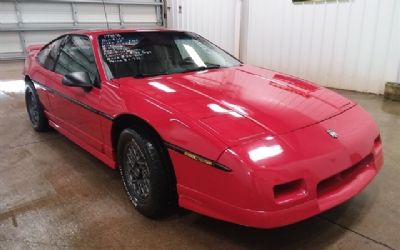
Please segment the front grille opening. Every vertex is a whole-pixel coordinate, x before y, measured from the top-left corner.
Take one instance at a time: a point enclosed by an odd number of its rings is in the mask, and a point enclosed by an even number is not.
[[[324,197],[324,196],[338,192],[344,186],[352,181],[362,172],[373,163],[374,159],[373,155],[370,154],[358,163],[351,167],[341,172],[322,181],[317,185],[317,192],[318,198]]]
[[[375,155],[376,155],[380,154],[382,150],[382,141],[380,136],[379,136],[375,139],[373,148]]]
[[[303,179],[300,179],[286,183],[274,186],[274,196],[276,203],[281,204],[282,204],[298,200],[306,196],[307,192],[306,191],[305,183]]]
[[[381,136],[380,135],[375,139],[374,144],[375,147],[381,145],[382,143]]]

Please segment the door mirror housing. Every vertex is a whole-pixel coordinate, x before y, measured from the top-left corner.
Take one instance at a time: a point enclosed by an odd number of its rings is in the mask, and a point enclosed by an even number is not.
[[[62,82],[65,86],[76,87],[80,87],[88,91],[93,87],[89,74],[86,72],[73,72],[68,74],[63,77]]]

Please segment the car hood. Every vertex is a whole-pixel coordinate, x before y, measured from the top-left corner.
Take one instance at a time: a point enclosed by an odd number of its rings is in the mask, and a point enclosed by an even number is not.
[[[227,116],[238,117],[245,117],[248,123],[256,124],[272,135],[286,133],[309,126],[334,116],[355,105],[351,101],[334,92],[301,79],[261,68],[245,65],[237,67],[171,75],[142,79],[140,83],[133,79],[127,79],[127,84],[159,101],[192,118],[204,121],[211,127],[215,124],[220,124],[224,119],[227,123],[236,121],[226,118]],[[225,117],[222,119],[216,120],[215,117]]]

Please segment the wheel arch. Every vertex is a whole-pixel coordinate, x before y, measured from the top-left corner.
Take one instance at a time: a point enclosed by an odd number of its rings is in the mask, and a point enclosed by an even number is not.
[[[122,131],[127,128],[131,128],[142,135],[154,140],[158,142],[163,145],[163,141],[161,137],[157,131],[150,123],[143,119],[135,115],[131,114],[121,114],[114,118],[113,121],[111,130],[112,140],[112,148],[116,151],[117,149],[119,137]]]
[[[33,85],[33,84],[32,80],[29,75],[25,75],[24,78],[25,84],[29,84]]]
[[[135,115],[131,114],[122,114],[114,118],[111,130],[112,147],[114,152],[118,152],[118,143],[119,137],[121,133],[124,129],[129,128],[133,129],[141,135],[149,139],[155,143],[157,148],[161,153],[164,162],[169,174],[168,178],[169,178],[173,185],[174,192],[176,193],[176,178],[174,168],[170,156],[162,138],[155,128],[147,121]],[[116,160],[118,165],[118,159],[116,159]]]

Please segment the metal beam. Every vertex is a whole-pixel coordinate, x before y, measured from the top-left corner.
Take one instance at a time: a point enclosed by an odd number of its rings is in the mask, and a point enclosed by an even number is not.
[[[0,61],[18,60],[22,60],[26,58],[25,57],[27,56],[22,53],[0,53]]]
[[[124,19],[122,11],[121,5],[118,5],[118,13],[121,27],[122,26],[124,25]]]
[[[19,2],[40,3],[76,3],[95,4],[103,4],[103,0],[18,0]],[[104,0],[105,5],[106,4],[117,5],[121,4],[126,5],[136,5],[155,6],[162,6],[163,4],[164,3],[156,2],[144,2],[125,0]],[[2,0],[2,2],[15,2],[15,0]]]
[[[162,25],[163,25],[162,9],[162,7],[160,6],[156,6],[156,12],[157,24]],[[158,3],[158,0],[155,0],[156,3]]]
[[[73,23],[75,27],[78,23],[77,12],[76,8],[75,3],[71,3],[71,7],[73,22]]]
[[[21,27],[23,24],[22,25],[23,20],[22,19],[22,15],[20,10],[18,1],[16,0],[15,1],[15,8],[18,24],[17,22],[17,27]],[[25,37],[23,32],[18,32],[18,34],[20,42],[21,49],[23,50],[23,55],[26,55],[26,46]]]
[[[12,32],[35,31],[66,31],[71,30],[94,29],[99,29],[107,23],[105,22],[100,22],[96,24],[81,25],[83,24],[72,26],[73,25],[63,26],[45,26],[42,24],[38,25],[20,26],[21,27],[15,26],[16,25],[10,26],[0,25],[0,32]],[[111,27],[116,28],[126,28],[138,26],[152,26],[159,27],[158,23],[152,22],[144,23],[132,22],[128,23],[124,22],[122,26],[118,21],[118,23],[112,22],[114,23],[109,23]]]

